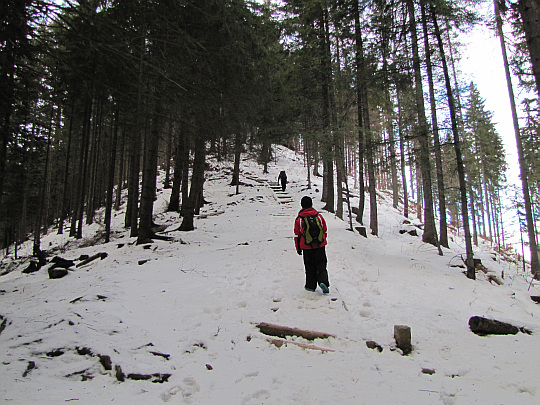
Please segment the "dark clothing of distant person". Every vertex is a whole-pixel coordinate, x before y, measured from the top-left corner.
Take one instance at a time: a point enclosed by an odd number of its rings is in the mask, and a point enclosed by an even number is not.
[[[278,182],[280,182],[282,187],[282,191],[285,191],[287,182],[287,176],[285,171],[281,171],[278,177]]]

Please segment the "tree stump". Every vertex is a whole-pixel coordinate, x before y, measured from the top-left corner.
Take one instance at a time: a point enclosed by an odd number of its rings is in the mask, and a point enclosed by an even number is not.
[[[366,238],[367,238],[367,234],[366,227],[360,226],[354,228],[359,232],[359,234],[362,236]]]
[[[403,325],[394,325],[394,337],[398,348],[402,350],[404,355],[408,354],[412,351],[411,338],[411,330],[409,326]]]
[[[38,263],[39,262],[31,261],[30,262],[28,266],[28,267],[23,270],[22,273],[26,274],[30,274],[39,271],[41,267]]]

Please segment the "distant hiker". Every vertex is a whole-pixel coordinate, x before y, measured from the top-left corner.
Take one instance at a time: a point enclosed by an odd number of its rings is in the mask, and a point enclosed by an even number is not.
[[[281,171],[278,177],[278,183],[281,182],[282,190],[283,191],[285,191],[287,182],[287,176],[285,170]]]
[[[313,207],[312,199],[308,196],[304,196],[301,200],[301,209],[295,221],[294,227],[295,241],[295,246],[298,254],[303,256],[306,277],[305,290],[314,292],[318,284],[324,294],[329,293],[329,283],[327,269],[327,259],[325,249],[327,242],[327,227],[324,218]]]

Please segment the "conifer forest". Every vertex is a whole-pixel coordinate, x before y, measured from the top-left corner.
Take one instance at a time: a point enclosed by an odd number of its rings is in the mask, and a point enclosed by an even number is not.
[[[0,248],[12,253],[22,241],[33,240],[35,257],[42,256],[41,234],[53,231],[82,239],[84,226],[96,220],[96,210],[105,207],[102,241],[109,241],[111,218],[121,204],[128,204],[124,224],[140,244],[159,236],[153,232],[153,205],[157,187],[172,188],[168,209],[178,213],[181,231],[194,230],[194,217],[204,203],[204,183],[207,158],[234,161],[230,185],[242,185],[241,162],[246,155],[256,156],[263,171],[273,157],[273,145],[282,144],[303,154],[306,167],[306,186],[316,177],[322,178],[324,209],[347,221],[363,223],[371,234],[378,235],[377,199],[381,192],[391,196],[395,208],[423,222],[422,240],[441,249],[448,246],[449,229],[457,229],[465,236],[467,276],[474,279],[473,252],[480,239],[488,240],[500,251],[506,250],[504,212],[515,212],[527,243],[530,271],[539,278],[537,226],[540,214],[540,0],[62,0],[1,0],[0,9]],[[459,70],[464,45],[459,40],[480,23],[500,38],[501,52],[494,63],[505,63],[508,92],[499,96],[511,98],[518,162],[509,162],[493,115],[474,82]],[[507,165],[519,165],[520,182],[515,189],[507,183]],[[359,204],[349,208],[350,189],[359,190]],[[478,10],[489,3],[492,17],[485,17]],[[158,170],[166,172],[165,184],[157,184]]]

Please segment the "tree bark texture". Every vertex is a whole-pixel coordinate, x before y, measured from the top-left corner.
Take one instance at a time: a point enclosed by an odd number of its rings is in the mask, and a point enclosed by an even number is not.
[[[519,0],[517,7],[521,16],[526,39],[529,50],[533,71],[535,77],[537,93],[540,97],[540,0]]]
[[[421,0],[421,10],[425,49],[429,89],[431,112],[433,137],[434,143],[434,150],[438,193],[439,199],[439,241],[440,245],[447,248],[449,247],[447,227],[446,204],[444,180],[439,132],[437,114],[433,73],[433,66],[431,58],[431,53],[427,23],[425,4],[425,0]]]
[[[111,145],[107,181],[105,216],[105,243],[110,242],[110,237],[112,213],[113,204],[114,184],[116,162],[118,131],[119,109],[117,108],[115,112]],[[122,186],[118,183],[118,187]]]
[[[409,204],[408,187],[408,183],[406,173],[406,169],[405,146],[406,142],[404,132],[405,129],[403,124],[401,102],[401,91],[397,90],[398,112],[398,125],[400,137],[400,157],[401,175],[403,191],[403,214],[407,219],[409,215]]]
[[[356,95],[357,109],[358,131],[358,166],[359,196],[359,204],[356,219],[358,223],[363,224],[363,217],[365,205],[364,161],[365,139],[364,133],[363,104],[363,87],[365,87],[364,73],[365,75],[362,35],[360,23],[360,18],[359,5],[357,1],[353,1],[353,9],[355,29],[355,49],[356,53],[355,57],[356,73]]]
[[[141,202],[139,216],[139,226],[137,243],[141,244],[150,241],[154,235],[152,230],[153,220],[153,206],[156,189],[157,170],[160,133],[162,126],[162,99],[159,90],[162,86],[158,83],[157,90],[154,95],[156,100],[154,110],[151,130],[147,132],[145,139],[145,150],[144,157],[141,194]]]
[[[415,81],[415,89],[418,118],[418,132],[417,136],[419,145],[418,156],[422,177],[422,186],[424,205],[424,231],[422,236],[422,240],[435,246],[439,246],[434,216],[432,189],[431,168],[429,150],[429,136],[424,104],[421,70],[416,27],[416,22],[414,4],[412,0],[407,0],[410,23],[410,31],[412,39],[413,58],[413,62]]]
[[[475,279],[476,275],[474,267],[472,242],[470,232],[468,209],[467,192],[467,186],[465,178],[465,171],[462,156],[461,147],[456,114],[455,103],[451,86],[450,76],[441,35],[435,11],[432,5],[430,9],[435,31],[443,66],[443,70],[451,119],[454,144],[460,189],[461,209],[466,247],[466,257],[467,277],[471,279]]]
[[[205,148],[206,139],[201,132],[195,141],[195,153],[193,165],[193,171],[191,181],[189,196],[182,204],[183,220],[179,230],[182,231],[190,231],[194,230],[194,218],[195,212],[202,198],[203,185],[204,181]]]
[[[323,157],[324,173],[323,181],[324,185],[323,189],[324,193],[323,199],[326,203],[324,209],[331,213],[335,212],[334,181],[334,166],[333,157],[334,153],[333,148],[334,144],[333,135],[333,129],[331,126],[331,88],[332,72],[330,46],[327,33],[329,22],[329,14],[326,4],[322,4],[321,15],[319,29],[319,34],[321,73],[321,109],[323,138],[324,136],[323,146],[326,150]]]
[[[522,140],[521,140],[515,100],[506,50],[506,46],[503,33],[502,22],[498,5],[498,0],[495,0],[495,11],[497,27],[499,37],[502,51],[511,108],[513,120],[520,172],[525,208],[528,232],[530,252],[531,256],[531,271],[535,278],[540,279],[540,265],[538,255],[538,248],[535,229],[535,223],[533,218],[527,166],[525,162]],[[531,4],[539,2],[532,0],[522,0],[523,3]],[[540,30],[537,23],[536,28]]]
[[[180,133],[177,137],[175,150],[174,153],[174,159],[173,180],[172,185],[171,194],[168,206],[168,211],[173,211],[178,212],[180,209],[180,189],[182,181],[182,175],[184,164],[183,148],[186,147],[184,143],[184,139]]]

